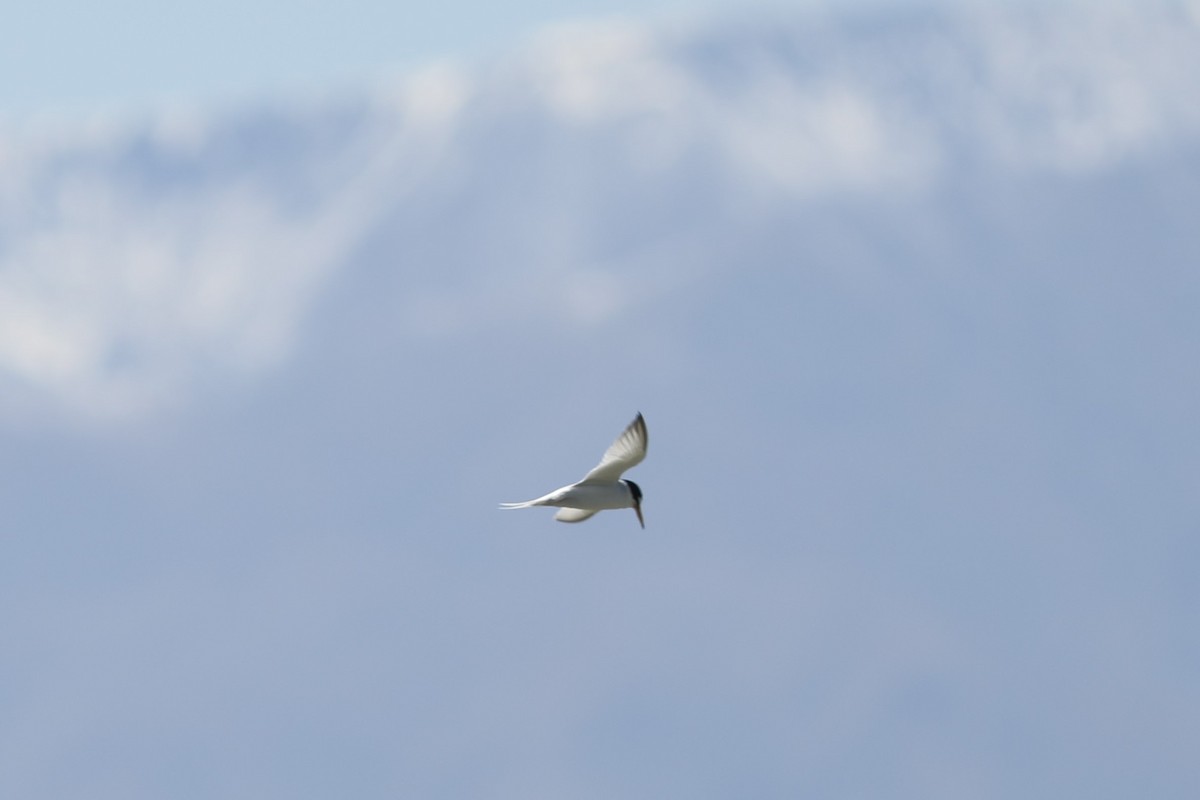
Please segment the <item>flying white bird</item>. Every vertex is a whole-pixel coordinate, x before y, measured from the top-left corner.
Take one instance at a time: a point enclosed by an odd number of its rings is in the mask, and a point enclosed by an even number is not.
[[[625,471],[637,465],[645,458],[648,442],[648,434],[643,416],[639,413],[635,419],[609,447],[598,465],[579,482],[563,487],[536,499],[519,503],[502,503],[501,508],[509,509],[542,506],[560,507],[554,518],[562,522],[580,522],[589,518],[601,510],[631,508],[635,510],[641,526],[645,528],[641,508],[642,493],[638,484],[620,477]]]

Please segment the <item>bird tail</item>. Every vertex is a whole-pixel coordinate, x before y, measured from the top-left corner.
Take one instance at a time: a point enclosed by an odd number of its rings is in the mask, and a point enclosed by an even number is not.
[[[536,501],[524,501],[526,502],[512,503],[502,503],[498,505],[502,509],[514,509],[527,508],[536,505]]]

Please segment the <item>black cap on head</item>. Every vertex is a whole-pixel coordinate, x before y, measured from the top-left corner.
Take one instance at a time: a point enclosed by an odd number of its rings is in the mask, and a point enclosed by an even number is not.
[[[640,526],[644,529],[644,520],[641,508],[642,492],[640,488],[635,482],[628,480],[621,481],[628,486],[633,500],[633,508],[638,518]]]

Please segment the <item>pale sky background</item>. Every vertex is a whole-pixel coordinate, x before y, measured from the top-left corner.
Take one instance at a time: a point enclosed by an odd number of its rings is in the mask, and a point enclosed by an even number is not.
[[[10,118],[134,110],[160,104],[243,100],[278,91],[302,93],[337,88],[444,57],[468,57],[510,48],[538,27],[576,19],[615,16],[682,16],[714,10],[747,10],[751,5],[735,0],[523,0],[501,3],[459,0],[438,3],[390,2],[383,0],[192,0],[164,3],[157,0],[111,0],[101,3],[61,0],[30,2],[5,2],[0,37],[0,114]],[[758,0],[757,7],[796,8],[823,4],[817,0]],[[825,6],[904,4],[903,0],[829,0]]]
[[[0,12],[0,798],[26,800],[302,800],[886,797],[890,800],[1194,800],[1200,796],[1200,421],[1200,270],[1200,107],[1200,1],[996,0],[997,14],[929,12],[758,16],[743,2],[412,4],[254,0],[26,2]],[[652,431],[649,458],[628,475],[645,490],[645,531],[628,510],[567,527],[546,510],[499,511],[583,474],[638,410]],[[581,25],[526,40],[538,26],[587,17],[705,12],[725,15],[693,25]],[[459,68],[423,68],[443,55],[468,61]],[[825,0],[839,9],[886,0]]]

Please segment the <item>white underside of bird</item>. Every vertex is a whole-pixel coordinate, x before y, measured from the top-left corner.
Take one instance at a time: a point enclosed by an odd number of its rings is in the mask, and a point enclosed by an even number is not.
[[[644,460],[648,443],[648,435],[644,419],[640,413],[635,419],[612,444],[605,453],[600,463],[579,482],[565,486],[536,499],[518,503],[502,503],[501,508],[509,509],[548,506],[560,508],[554,519],[563,522],[582,522],[602,510],[633,508],[643,528],[644,524],[641,508],[642,492],[636,483],[621,479],[621,474]]]

